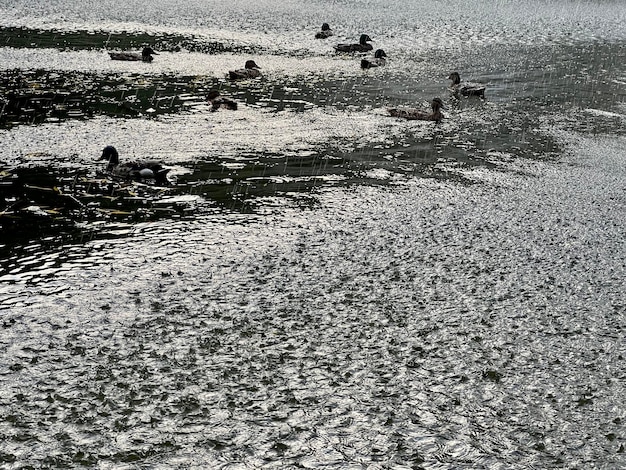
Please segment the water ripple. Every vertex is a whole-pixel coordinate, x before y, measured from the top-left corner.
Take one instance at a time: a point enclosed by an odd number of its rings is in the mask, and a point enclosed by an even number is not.
[[[46,49],[61,78],[74,67],[90,76],[102,65],[128,78],[128,88],[166,87],[189,106],[150,118],[101,116],[3,129],[2,162],[22,166],[93,167],[103,142],[124,144],[124,155],[154,155],[182,168],[177,179],[193,189],[164,197],[165,204],[198,204],[192,215],[128,223],[105,222],[81,239],[48,237],[2,248],[0,358],[0,464],[12,468],[292,468],[619,468],[624,466],[624,345],[625,207],[622,123],[622,66],[620,43],[579,42],[583,37],[623,38],[622,3],[548,2],[500,2],[487,14],[486,2],[466,2],[460,18],[458,2],[420,2],[400,8],[370,0],[356,17],[351,2],[339,5],[315,2],[295,20],[291,1],[280,5],[217,2],[211,26],[200,3],[183,0],[174,16],[162,1],[138,19],[134,1],[119,9],[101,2],[87,10],[70,1],[47,3],[40,12],[17,0],[1,7],[6,23],[64,26],[104,24],[116,28],[192,29],[209,37],[228,22],[237,43],[250,43],[266,62],[269,80],[231,90],[243,102],[240,114],[209,113],[199,99],[238,54],[166,53],[150,72],[101,61],[101,51]],[[322,12],[334,15],[345,39],[366,25],[399,52],[436,24],[442,35],[430,35],[379,75],[360,72],[351,61],[326,54],[307,34]],[[489,83],[492,94],[486,101],[455,100],[446,93],[447,119],[439,126],[400,122],[383,115],[386,104],[425,104],[434,94],[445,93],[444,73],[459,64]],[[235,199],[256,190],[258,211],[217,209],[197,187],[231,181]],[[0,50],[18,68],[21,56],[35,69],[43,63],[42,50]],[[182,69],[201,78],[169,76],[179,58]],[[288,204],[285,196],[315,199],[316,204]],[[405,14],[419,11],[425,22],[410,25]],[[246,22],[232,21],[237,7],[245,8]],[[309,62],[302,60],[306,49],[315,50]],[[305,185],[320,177],[330,184]],[[387,20],[401,25],[391,34]],[[383,8],[392,18],[376,16]]]

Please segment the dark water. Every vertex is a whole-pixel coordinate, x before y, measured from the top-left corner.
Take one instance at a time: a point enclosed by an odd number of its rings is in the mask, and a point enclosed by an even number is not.
[[[156,2],[148,8],[141,2],[28,2],[13,0],[0,4],[0,169],[5,197],[0,235],[0,468],[96,468],[587,469],[625,468],[626,190],[624,145],[626,10],[622,2],[532,1],[520,6],[511,2],[272,2]],[[108,179],[96,158],[108,143],[117,146],[123,159],[156,158],[171,168],[172,185],[164,187]],[[367,31],[390,58],[384,69],[360,71],[358,57],[334,55],[331,45],[352,40]],[[437,95],[446,105],[442,124],[398,121],[386,115],[386,106],[426,106]],[[446,88],[452,70],[487,87],[486,99],[456,99]],[[160,52],[152,64],[111,61],[105,50],[138,50],[146,43]],[[260,80],[229,82],[225,74],[252,56],[263,69]],[[210,112],[204,97],[213,88],[238,101],[239,110]],[[29,207],[16,212],[10,185],[17,180],[27,185]],[[330,22],[336,36],[321,42],[311,38],[324,20]]]

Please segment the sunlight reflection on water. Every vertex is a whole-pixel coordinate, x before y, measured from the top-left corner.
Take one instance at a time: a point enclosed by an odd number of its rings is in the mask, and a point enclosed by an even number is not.
[[[96,89],[107,75],[105,99],[131,101],[138,116],[119,115],[103,105],[94,116],[30,124],[22,122],[0,130],[2,164],[96,169],[103,144],[116,144],[124,158],[153,156],[175,167],[172,173],[182,179],[199,173],[234,200],[256,190],[255,204],[240,212],[208,202],[210,192],[163,193],[161,203],[199,205],[199,209],[152,221],[119,223],[98,219],[74,239],[43,238],[4,248],[0,278],[1,466],[130,468],[134,466],[201,468],[619,468],[624,466],[624,295],[626,222],[623,149],[624,2],[535,1],[527,2],[310,2],[213,2],[213,12],[199,1],[117,2],[47,2],[43,4],[14,0],[0,6],[3,25],[84,29],[164,31],[251,47],[228,53],[163,52],[153,64],[113,62],[100,49],[0,48],[2,69],[51,69],[56,79],[27,75],[31,88],[75,80]],[[356,58],[332,55],[331,44],[356,37],[365,28],[392,54],[385,70],[361,72]],[[427,106],[434,95],[444,96],[446,117],[441,125],[393,120],[384,112],[387,105]],[[486,100],[456,100],[446,91],[448,72],[457,67],[490,87]],[[241,64],[254,51],[265,77],[242,84],[227,83],[224,72]],[[203,95],[216,86],[240,102],[237,113],[209,113]],[[318,43],[311,36],[325,19],[337,30],[332,42]],[[159,102],[140,96],[143,89],[180,103],[147,117]]]
[[[195,462],[235,461],[246,448],[248,465],[264,467],[264,460],[334,467],[346,462],[421,462],[427,467],[468,459],[475,465],[491,466],[517,459],[514,449],[524,446],[528,460],[553,465],[561,451],[578,464],[592,464],[600,455],[612,462],[604,436],[617,430],[610,420],[624,412],[615,406],[624,388],[616,382],[623,346],[613,332],[623,325],[619,288],[626,267],[621,259],[601,254],[623,249],[615,212],[600,223],[589,214],[610,212],[623,180],[602,156],[615,148],[611,142],[582,139],[574,144],[585,150],[569,165],[526,163],[516,176],[477,171],[484,185],[465,186],[422,179],[401,187],[326,191],[318,211],[284,211],[277,217],[246,217],[137,225],[133,238],[91,242],[60,266],[54,279],[30,278],[30,308],[17,306],[7,319],[21,319],[9,328],[13,362],[36,355],[39,363],[20,372],[27,385],[29,374],[44,374],[46,362],[70,354],[79,370],[97,369],[90,386],[77,376],[53,379],[55,401],[87,393],[104,393],[107,413],[117,418],[119,429],[89,438],[113,461],[147,446],[163,456],[165,439],[175,444],[166,462],[187,461],[189,448],[199,447]],[[64,348],[49,357],[36,353],[32,339],[43,333]],[[574,422],[585,422],[589,441],[578,451],[568,447],[579,432]],[[84,419],[94,424],[102,420],[84,409]],[[601,278],[605,297],[592,295]],[[42,398],[48,392],[33,384]],[[582,180],[604,183],[583,186]],[[29,413],[40,412],[33,402]]]

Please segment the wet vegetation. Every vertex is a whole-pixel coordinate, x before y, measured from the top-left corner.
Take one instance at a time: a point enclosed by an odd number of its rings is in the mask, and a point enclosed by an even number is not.
[[[200,52],[210,54],[230,52],[239,53],[250,53],[257,52],[261,49],[248,45],[230,45],[196,36],[187,36],[171,34],[150,34],[138,32],[75,31],[34,29],[22,27],[0,27],[0,46],[19,48],[54,48],[62,50],[98,50],[102,49],[121,50],[140,50],[143,46],[148,44],[158,51],[178,51],[182,49],[193,52]]]
[[[148,109],[153,114],[179,112],[184,103],[178,98],[178,93],[189,89],[185,86],[183,91],[180,86],[171,81],[159,80],[152,82],[142,83],[141,77],[135,76],[122,77],[113,75],[96,76],[83,73],[63,73],[39,70],[30,71],[12,70],[0,74],[0,91],[3,97],[0,126],[8,127],[20,124],[34,124],[44,122],[53,122],[65,119],[76,119],[92,117],[96,115],[131,117],[145,114]]]

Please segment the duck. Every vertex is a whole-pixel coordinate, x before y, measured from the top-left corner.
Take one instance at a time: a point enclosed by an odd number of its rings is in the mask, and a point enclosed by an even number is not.
[[[363,69],[376,68],[374,67],[384,66],[386,63],[386,58],[387,56],[383,49],[379,49],[375,51],[373,59],[361,59],[361,68]]]
[[[325,39],[333,35],[334,34],[330,27],[328,23],[323,23],[321,27],[321,31],[320,31],[315,34],[315,38],[318,39]]]
[[[251,78],[256,78],[261,76],[260,67],[256,64],[254,60],[247,60],[245,63],[244,69],[240,69],[229,71],[229,77],[231,80]]]
[[[470,83],[462,83],[460,76],[458,72],[453,72],[449,75],[448,79],[453,80],[449,88],[453,93],[462,95],[463,96],[476,96],[484,98],[485,91],[486,87],[482,84]]]
[[[133,162],[125,163],[120,165],[119,153],[114,146],[109,145],[104,148],[101,156],[98,160],[107,160],[107,164],[106,171],[114,175],[137,181],[153,180],[158,185],[168,185],[167,175],[170,170],[169,168],[164,168],[159,162],[153,161]]]
[[[238,104],[234,101],[228,98],[222,97],[217,90],[211,90],[207,96],[207,100],[211,106],[211,111],[214,112],[221,108],[232,110],[237,110]]]
[[[445,108],[441,99],[439,98],[434,98],[431,102],[431,107],[432,111],[430,112],[424,110],[420,110],[412,108],[388,108],[388,111],[391,116],[402,118],[409,120],[420,120],[440,122],[442,120],[443,116],[440,110]]]
[[[366,52],[372,50],[373,46],[367,43],[373,40],[366,34],[362,34],[358,44],[338,44],[333,46],[336,52]]]
[[[153,55],[159,55],[150,47],[144,47],[141,54],[137,53],[125,52],[109,52],[109,57],[113,60],[134,61],[153,62]]]

